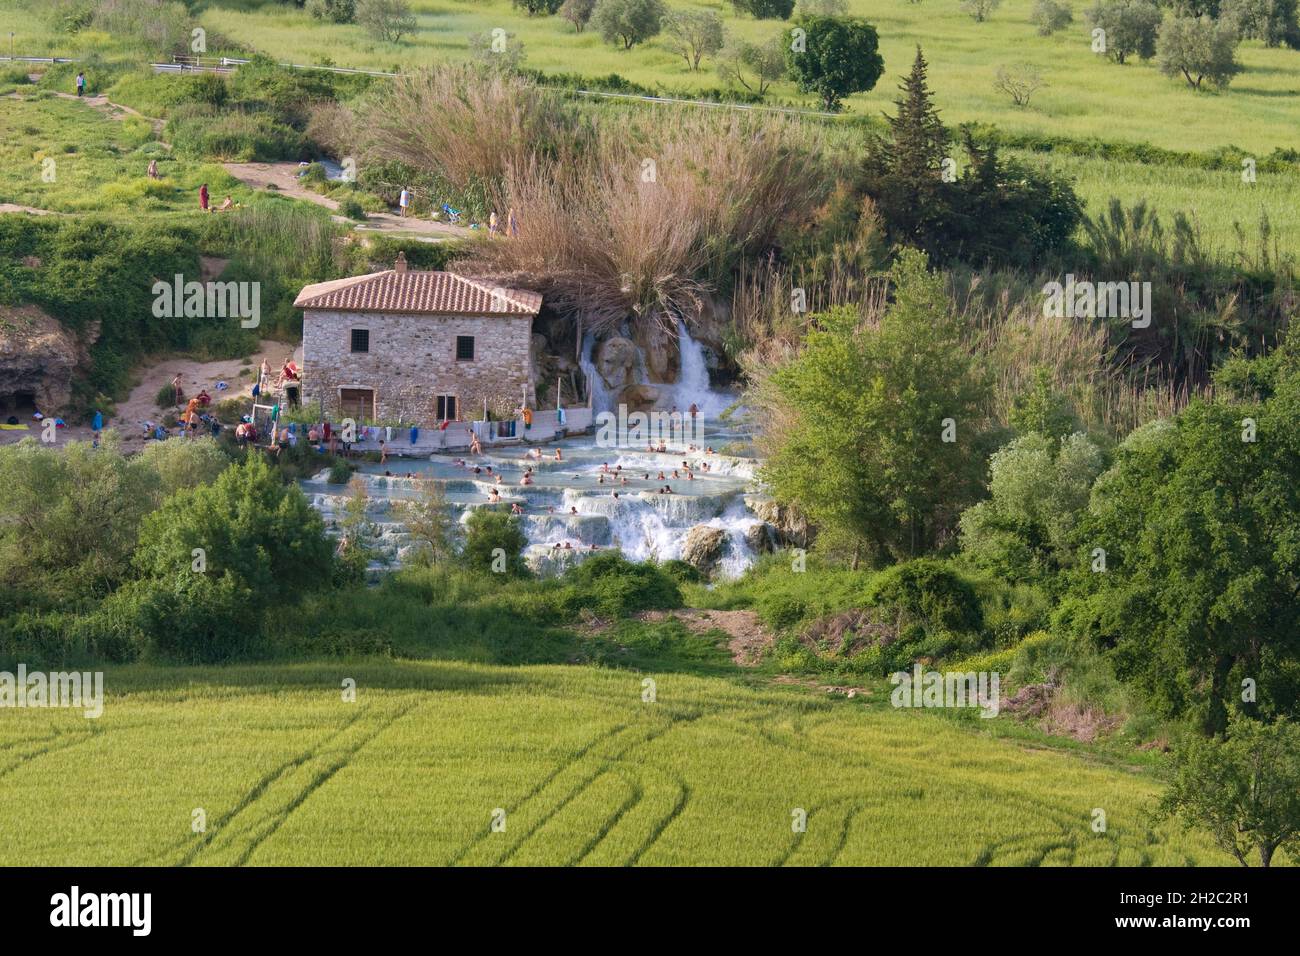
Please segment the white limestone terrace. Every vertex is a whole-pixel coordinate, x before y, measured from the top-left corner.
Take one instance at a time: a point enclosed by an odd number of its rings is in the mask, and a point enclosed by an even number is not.
[[[489,506],[489,494],[497,488],[503,510],[516,502],[524,511],[522,521],[529,543],[525,553],[528,565],[541,574],[554,573],[599,550],[615,548],[632,560],[680,558],[689,529],[702,525],[724,531],[726,548],[716,570],[722,578],[740,574],[757,557],[746,535],[763,522],[748,507],[761,496],[755,477],[758,461],[749,456],[748,436],[743,430],[706,420],[702,430],[704,444],[692,451],[684,445],[668,445],[663,453],[642,448],[601,448],[595,435],[576,436],[538,446],[496,446],[475,457],[460,451],[416,459],[391,457],[385,465],[363,463],[355,476],[365,482],[369,500],[368,515],[376,527],[380,567],[395,567],[410,553],[411,541],[392,505],[399,500],[420,498],[425,481],[440,484],[450,509],[463,524],[474,508]],[[334,532],[349,492],[346,486],[327,484],[325,471],[302,483],[303,490]],[[520,478],[531,467],[534,483],[522,486]],[[540,448],[542,459],[527,457],[530,447]],[[556,447],[562,450],[563,461],[553,460]],[[667,485],[673,492],[659,493]]]

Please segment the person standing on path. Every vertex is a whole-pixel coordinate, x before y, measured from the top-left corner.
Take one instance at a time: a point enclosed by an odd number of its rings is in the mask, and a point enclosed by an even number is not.
[[[404,186],[400,193],[399,198],[400,215],[405,219],[407,216],[411,198],[409,190]]]
[[[201,185],[199,192],[199,199],[201,209],[206,212],[210,211],[209,206],[209,196],[208,185],[205,183]]]
[[[101,410],[96,409],[92,421],[93,442],[91,447],[98,448],[99,446],[101,433],[103,429],[103,416]]]
[[[85,93],[86,80],[84,72],[77,72],[75,83],[77,96],[80,97]]]

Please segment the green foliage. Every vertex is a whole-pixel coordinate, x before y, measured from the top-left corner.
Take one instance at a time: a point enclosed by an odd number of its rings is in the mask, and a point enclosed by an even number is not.
[[[633,563],[624,558],[620,552],[606,551],[594,555],[578,563],[564,578],[568,588],[564,603],[569,612],[589,611],[602,617],[623,618],[641,610],[677,608],[683,603],[676,579],[664,569],[652,563]]]
[[[1000,0],[962,0],[961,9],[973,18],[975,22],[985,22],[1000,4]]]
[[[1300,49],[1300,25],[1297,21],[1297,0],[1222,0],[1219,16],[1222,21],[1231,21],[1237,24],[1242,38],[1261,40],[1269,47],[1278,47],[1284,43],[1293,49]]]
[[[787,72],[784,35],[779,34],[764,43],[752,43],[739,39],[733,39],[719,52],[716,69],[720,78],[728,84],[737,84],[761,99],[767,93],[772,83],[784,77]]]
[[[730,0],[737,13],[747,13],[758,19],[789,19],[795,8],[795,0]]]
[[[353,22],[356,15],[356,0],[307,0],[303,8],[315,19],[340,24]]]
[[[377,39],[385,42],[398,43],[404,35],[413,33],[417,28],[417,21],[405,0],[356,0],[355,22]]]
[[[466,540],[462,555],[462,565],[480,573],[494,573],[506,576],[525,576],[529,573],[521,554],[527,545],[527,537],[518,518],[506,512],[488,508],[476,508],[466,521]]]
[[[1161,73],[1171,77],[1181,76],[1193,89],[1200,89],[1205,79],[1221,90],[1244,68],[1236,58],[1236,51],[1239,40],[1236,21],[1174,16],[1167,19],[1160,25],[1157,41],[1157,54]]]
[[[934,545],[978,487],[982,461],[976,446],[988,392],[963,345],[940,277],[927,272],[925,255],[905,250],[892,270],[895,298],[877,328],[862,327],[855,311],[840,310],[815,316],[801,352],[774,372],[758,398],[766,406],[781,410],[782,427],[772,438],[772,453],[762,472],[779,500],[796,505],[824,532],[844,535],[856,552],[875,562],[918,556]]]
[[[165,498],[177,492],[213,482],[230,463],[230,459],[215,440],[207,437],[182,441],[151,442],[147,444],[139,457],[141,463],[158,477],[158,493]]]
[[[425,482],[418,499],[396,503],[396,510],[413,542],[419,549],[410,559],[416,564],[434,564],[446,561],[454,555],[458,530],[458,525],[450,512],[445,493],[441,485],[435,482]]]
[[[1041,36],[1048,36],[1061,29],[1073,22],[1073,15],[1071,7],[1066,3],[1059,0],[1035,0],[1030,17],[1030,22],[1035,25],[1037,33]]]
[[[978,632],[984,625],[982,607],[974,587],[948,563],[931,559],[917,559],[892,566],[873,577],[864,599],[873,606],[888,606],[900,613],[903,620],[911,619],[920,623],[926,632]]]
[[[1069,183],[999,158],[996,142],[976,139],[972,130],[963,130],[961,139],[968,158],[967,173],[958,181],[949,151],[951,135],[940,120],[928,85],[927,64],[919,47],[909,75],[902,81],[896,115],[890,118],[889,136],[874,136],[869,142],[864,168],[864,192],[874,200],[893,242],[913,245],[927,252],[938,263],[960,260],[976,264],[1008,264],[1028,266],[1071,249],[1072,238],[1082,220],[1082,206]]]
[[[353,470],[352,466],[345,458],[335,458],[331,463],[328,470],[327,481],[330,484],[345,484],[350,481]]]
[[[1105,466],[1101,451],[1081,432],[1056,440],[1035,431],[1013,440],[994,455],[990,463],[990,499],[968,508],[961,517],[962,551],[978,566],[1005,576],[1010,581],[1048,583],[1071,559],[1071,535],[1077,520],[1087,506],[1092,483]]]
[[[529,16],[544,15],[552,15],[559,11],[563,0],[511,0],[512,7],[524,10]]]
[[[1108,653],[1120,677],[1143,686],[1161,714],[1194,716],[1206,732],[1223,731],[1229,710],[1242,709],[1252,715],[1295,714],[1298,704],[1294,678],[1300,654],[1300,607],[1294,599],[1300,584],[1300,551],[1293,540],[1300,520],[1300,450],[1293,423],[1300,412],[1300,378],[1285,373],[1264,401],[1196,401],[1174,420],[1158,422],[1133,432],[1118,449],[1115,464],[1094,484],[1089,509],[1077,528],[1079,562],[1070,582],[1075,600],[1061,608],[1061,623]],[[1243,702],[1242,680],[1258,683],[1258,691]],[[1098,574],[1097,548],[1104,549],[1105,571]]]
[[[560,16],[574,26],[575,32],[580,33],[584,30],[594,11],[597,0],[564,0],[559,9]]]
[[[683,57],[689,69],[698,71],[703,57],[718,53],[724,45],[724,33],[722,22],[717,13],[710,11],[681,10],[669,12],[662,23],[674,51]]]
[[[141,519],[161,501],[160,479],[150,466],[159,459],[128,458],[120,453],[113,434],[108,434],[99,450],[84,442],[69,442],[56,449],[31,439],[0,447],[0,486],[6,490],[0,498],[0,587],[22,601],[25,594],[43,602],[72,603],[104,595],[126,579]]]
[[[878,36],[875,28],[864,20],[810,15],[799,18],[798,25],[805,33],[806,49],[796,49],[793,34],[787,34],[786,63],[789,74],[798,84],[801,91],[815,93],[820,97],[823,108],[829,111],[839,111],[843,97],[853,93],[872,90],[883,72],[884,64],[878,50]]]
[[[1300,860],[1300,725],[1284,719],[1269,725],[1238,717],[1229,724],[1225,738],[1190,739],[1176,752],[1174,778],[1156,813],[1157,821],[1177,815],[1186,829],[1199,828],[1208,831],[1217,845],[1247,867],[1253,854],[1261,867],[1269,867],[1279,849]]]
[[[266,162],[306,159],[310,151],[304,135],[271,113],[229,110],[202,104],[189,104],[175,108],[168,122],[167,133],[179,155],[235,162]]]
[[[646,41],[660,32],[663,19],[668,11],[662,0],[598,0],[590,21],[592,27],[598,31],[607,43],[621,43],[624,50],[630,50],[634,45]]]
[[[1101,28],[1105,31],[1105,49],[1099,52],[1118,63],[1123,64],[1131,56],[1136,55],[1146,61],[1156,54],[1157,31],[1161,23],[1161,14],[1159,8],[1148,0],[1097,0],[1096,4],[1084,14],[1090,30]]]
[[[1037,368],[1030,388],[1015,399],[1009,416],[1012,427],[1021,435],[1035,433],[1054,440],[1060,440],[1078,430],[1079,421],[1068,398],[1053,387],[1050,372],[1045,368]]]
[[[214,483],[174,494],[143,521],[133,563],[144,579],[109,600],[112,607],[132,610],[139,630],[150,636],[155,653],[195,661],[212,661],[242,656],[261,632],[260,613],[269,609],[281,615],[302,596],[330,582],[335,560],[321,518],[295,487],[286,487],[261,456],[253,456],[221,473]],[[174,617],[178,622],[170,631],[163,625]]]

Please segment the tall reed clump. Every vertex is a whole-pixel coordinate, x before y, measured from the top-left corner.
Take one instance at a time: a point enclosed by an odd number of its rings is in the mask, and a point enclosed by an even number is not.
[[[690,322],[711,290],[725,285],[742,259],[769,251],[783,228],[809,217],[827,188],[818,163],[818,133],[791,120],[637,110],[591,124],[561,99],[524,78],[460,66],[440,66],[395,83],[358,122],[364,161],[403,164],[463,194],[481,194],[503,222],[513,208],[519,234],[479,246],[465,268],[508,278],[540,288],[556,308],[580,311],[589,330],[608,329],[634,314],[673,326],[678,316]]]
[[[824,188],[811,136],[793,122],[708,114],[665,116],[657,112],[627,115],[596,130],[587,149],[562,166],[538,161],[506,171],[504,204],[517,212],[520,235],[482,247],[477,264],[490,271],[534,275],[557,306],[580,310],[592,331],[613,327],[631,313],[672,325],[679,316],[689,321],[703,309],[705,296],[728,283],[741,262],[772,249],[781,230],[807,216]]]
[[[504,197],[503,186],[508,169],[525,169],[535,162],[560,163],[585,143],[585,126],[574,110],[559,97],[521,77],[468,64],[445,64],[400,78],[377,91],[343,128],[355,131],[360,147],[359,161],[399,162],[443,182],[460,193],[484,192],[490,202],[500,203]],[[324,119],[338,121],[338,109],[333,107]],[[310,128],[317,131],[326,124],[318,121]],[[351,155],[353,143],[339,153]]]

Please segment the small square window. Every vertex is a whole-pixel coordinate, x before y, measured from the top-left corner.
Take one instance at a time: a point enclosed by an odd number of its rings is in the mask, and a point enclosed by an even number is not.
[[[369,329],[351,329],[351,352],[356,353],[365,353],[369,351]]]
[[[456,361],[472,361],[474,358],[474,349],[475,341],[473,336],[457,336],[456,341]]]

